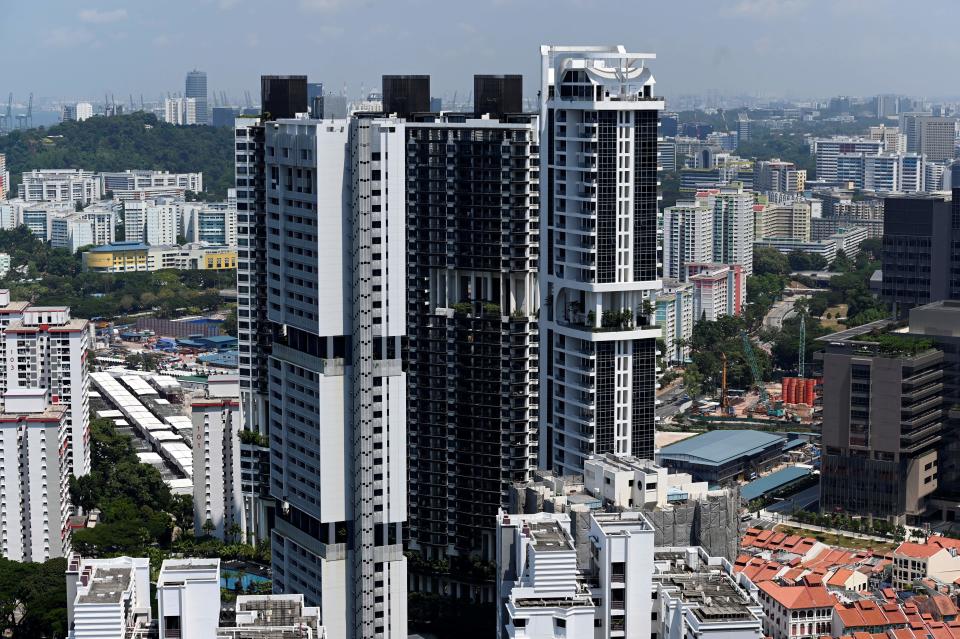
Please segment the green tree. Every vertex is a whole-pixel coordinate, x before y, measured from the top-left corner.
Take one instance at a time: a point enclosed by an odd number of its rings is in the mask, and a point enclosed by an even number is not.
[[[753,258],[753,273],[756,275],[770,275],[785,276],[790,274],[791,270],[790,263],[786,255],[771,247],[761,246],[754,249]]]
[[[831,271],[846,272],[854,270],[855,266],[853,261],[848,257],[843,249],[838,249],[834,260],[831,266]]]
[[[198,197],[223,199],[234,181],[233,152],[233,133],[231,128],[211,127],[179,127],[158,121],[154,115],[139,112],[116,117],[88,119],[82,122],[69,121],[47,128],[13,131],[0,138],[0,153],[5,153],[14,188],[19,181],[22,172],[37,168],[82,168],[94,171],[118,171],[128,169],[161,169],[173,172],[203,172],[205,192]]]
[[[794,250],[788,255],[788,259],[790,267],[793,271],[802,271],[821,270],[827,267],[827,260],[821,255],[798,250]]]

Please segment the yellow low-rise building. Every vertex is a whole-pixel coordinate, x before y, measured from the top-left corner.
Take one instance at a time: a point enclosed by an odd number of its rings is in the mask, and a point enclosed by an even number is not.
[[[82,254],[83,271],[111,273],[138,272],[149,272],[165,269],[188,270],[224,270],[236,268],[237,254],[235,249],[222,246],[209,246],[202,244],[189,244],[181,246],[151,246],[137,242],[121,242],[94,248]]]

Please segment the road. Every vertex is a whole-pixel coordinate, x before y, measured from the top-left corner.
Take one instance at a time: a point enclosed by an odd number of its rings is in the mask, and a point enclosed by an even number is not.
[[[679,412],[682,404],[690,400],[684,400],[685,394],[685,390],[681,383],[674,388],[657,397],[658,403],[656,409],[656,414],[662,421],[671,418]]]

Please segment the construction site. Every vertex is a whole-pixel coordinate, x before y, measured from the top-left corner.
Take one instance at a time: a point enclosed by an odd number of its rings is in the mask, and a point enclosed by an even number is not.
[[[819,408],[822,389],[822,378],[806,376],[804,323],[801,323],[801,337],[798,355],[798,377],[784,377],[779,381],[765,382],[747,332],[742,333],[743,349],[751,375],[752,384],[748,390],[729,389],[727,376],[728,357],[726,353],[721,354],[722,362],[721,384],[719,401],[704,402],[697,408],[700,417],[728,420],[746,419],[768,421],[780,424],[805,425],[811,426],[819,422]]]

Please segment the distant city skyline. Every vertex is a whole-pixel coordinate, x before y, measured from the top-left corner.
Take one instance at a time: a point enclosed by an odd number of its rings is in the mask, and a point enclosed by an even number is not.
[[[551,43],[630,42],[635,49],[657,53],[658,93],[667,97],[694,94],[800,97],[897,93],[941,99],[956,90],[958,74],[949,63],[960,51],[952,30],[957,7],[949,0],[932,0],[920,8],[890,0],[723,0],[713,3],[641,3],[612,0],[456,0],[277,0],[270,5],[273,19],[264,19],[263,5],[249,0],[174,0],[160,13],[145,5],[98,1],[79,5],[61,0],[16,4],[6,7],[1,33],[6,51],[29,54],[30,65],[12,65],[0,86],[3,96],[12,91],[16,102],[25,102],[30,92],[39,100],[60,98],[102,101],[105,92],[121,103],[157,100],[161,94],[181,92],[187,70],[207,71],[210,93],[224,91],[240,102],[246,89],[253,95],[261,73],[303,73],[336,93],[346,84],[350,98],[379,86],[381,73],[428,73],[435,95],[446,97],[470,91],[462,79],[476,73],[523,73],[526,96],[533,96],[539,81],[538,46]],[[917,69],[937,69],[937,73],[916,73]]]

